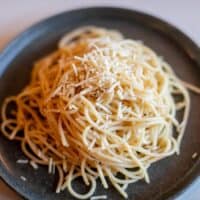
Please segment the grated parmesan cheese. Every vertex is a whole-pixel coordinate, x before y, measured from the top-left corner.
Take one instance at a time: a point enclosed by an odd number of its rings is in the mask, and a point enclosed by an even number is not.
[[[48,173],[51,174],[52,173],[53,163],[53,159],[51,157],[49,160],[48,169]]]
[[[36,170],[38,169],[38,165],[33,161],[30,161],[30,165]]]
[[[22,160],[24,159],[18,159],[16,162],[16,163],[21,164],[27,164],[29,161],[26,159]]]
[[[197,156],[198,155],[196,151],[194,154],[193,152],[192,159],[195,159]]]
[[[107,196],[105,195],[101,195],[97,196],[93,196],[89,199],[92,200],[100,200],[107,199]]]
[[[26,181],[27,180],[26,177],[22,176],[20,176],[21,180]]]

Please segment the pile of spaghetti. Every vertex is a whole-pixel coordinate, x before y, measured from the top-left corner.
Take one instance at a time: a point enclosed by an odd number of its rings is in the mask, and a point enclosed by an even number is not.
[[[149,180],[148,169],[152,163],[178,152],[186,124],[189,111],[190,99],[188,93],[183,84],[175,75],[169,65],[154,52],[140,42],[123,38],[120,32],[94,27],[82,27],[64,36],[59,43],[59,49],[35,63],[30,82],[17,96],[7,98],[3,104],[1,129],[4,135],[11,140],[19,140],[24,154],[35,163],[41,165],[48,165],[50,174],[57,168],[59,178],[56,193],[66,189],[75,197],[79,199],[88,199],[95,193],[97,178],[101,181],[104,188],[108,188],[110,183],[127,199],[126,189],[128,185],[141,179]],[[72,183],[78,177],[82,178],[83,182],[91,188],[84,194],[80,194],[72,187]],[[181,121],[176,118],[178,110],[183,113]],[[11,104],[15,104],[14,109],[9,109]]]

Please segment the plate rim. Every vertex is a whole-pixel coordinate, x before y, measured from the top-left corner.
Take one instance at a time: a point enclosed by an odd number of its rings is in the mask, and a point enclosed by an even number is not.
[[[161,18],[159,18],[151,14],[143,12],[138,10],[118,7],[104,6],[90,6],[92,7],[87,7],[75,9],[71,9],[67,11],[64,11],[59,13],[43,19],[37,22],[30,26],[20,33],[5,46],[0,52],[0,61],[1,65],[0,70],[0,77],[2,76],[8,65],[13,59],[18,52],[22,50],[24,46],[23,41],[32,34],[39,29],[46,26],[53,21],[62,16],[71,14],[79,12],[90,12],[95,10],[99,12],[106,9],[107,10],[118,12],[124,15],[124,11],[128,15],[133,15],[136,17],[135,20],[136,22],[140,17],[139,21],[152,28],[160,32],[165,35],[169,38],[173,40],[180,48],[184,50],[189,58],[196,63],[197,66],[200,67],[200,46],[195,42],[187,35],[182,31],[170,23]],[[195,162],[192,168],[186,173],[184,177],[179,180],[175,185],[160,196],[156,197],[156,199],[173,199],[181,195],[188,188],[197,181],[200,176],[200,156]],[[12,184],[12,178],[2,163],[0,158],[0,176],[1,180],[19,195],[23,198],[29,198],[25,191],[25,189],[16,184]],[[17,46],[19,48],[12,48]]]

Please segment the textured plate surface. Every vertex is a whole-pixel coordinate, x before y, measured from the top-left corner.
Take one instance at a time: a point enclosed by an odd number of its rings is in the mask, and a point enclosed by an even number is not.
[[[43,21],[30,28],[18,37],[4,50],[0,56],[0,106],[7,95],[17,94],[27,83],[30,77],[33,62],[42,56],[55,49],[59,38],[65,33],[77,27],[85,25],[94,25],[117,29],[121,31],[126,37],[144,41],[144,43],[154,49],[158,54],[163,56],[168,63],[172,65],[177,74],[183,79],[200,86],[200,50],[190,39],[178,30],[170,25],[156,18],[139,12],[115,8],[89,8],[87,9],[77,10],[60,14]],[[199,163],[199,157],[192,159],[192,155],[195,151],[200,155],[200,137],[199,133],[200,127],[200,96],[191,93],[191,111],[187,128],[181,147],[181,156],[175,155],[153,164],[149,170],[151,183],[147,185],[143,180],[129,186],[128,190],[129,200],[151,200],[172,198],[180,192],[198,176],[200,168]],[[35,171],[29,166],[16,164],[16,160],[25,158],[21,150],[18,142],[10,142],[0,135],[0,175],[8,184],[26,198],[32,200],[62,200],[66,199],[70,200],[75,199],[66,191],[56,195],[54,192],[56,184],[57,176],[48,175],[47,168],[41,167]],[[107,194],[109,200],[118,200],[122,199],[118,193],[111,187],[106,192],[98,183],[97,195]],[[78,190],[82,190],[82,182],[76,182],[73,186]],[[19,176],[27,177],[27,181],[23,182]]]

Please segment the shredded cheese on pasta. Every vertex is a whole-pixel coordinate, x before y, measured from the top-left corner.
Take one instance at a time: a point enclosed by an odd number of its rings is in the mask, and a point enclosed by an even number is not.
[[[33,168],[37,169],[40,164],[48,166],[48,172],[54,174],[57,168],[59,178],[56,193],[66,189],[75,197],[79,199],[93,199],[106,198],[106,196],[92,197],[96,188],[96,180],[99,178],[104,188],[108,189],[110,182],[124,198],[128,197],[126,190],[128,185],[142,179],[150,182],[148,170],[152,163],[179,152],[181,142],[187,122],[190,106],[190,100],[188,92],[183,82],[178,79],[169,65],[152,50],[140,42],[130,39],[124,39],[123,35],[116,31],[93,27],[83,27],[68,34],[62,38],[56,51],[37,62],[34,67],[30,83],[16,96],[10,97],[5,100],[2,110],[2,120],[1,129],[4,135],[11,140],[15,139],[21,142],[22,150],[31,161]],[[87,194],[79,194],[72,186],[72,182],[80,176],[85,184],[90,187]],[[14,103],[16,107],[15,112],[8,112],[9,105]],[[182,119],[178,120],[176,115],[179,111],[183,112]],[[186,84],[192,89],[199,93],[199,88]],[[21,136],[20,130],[24,130]],[[179,99],[174,98],[178,95]]]

